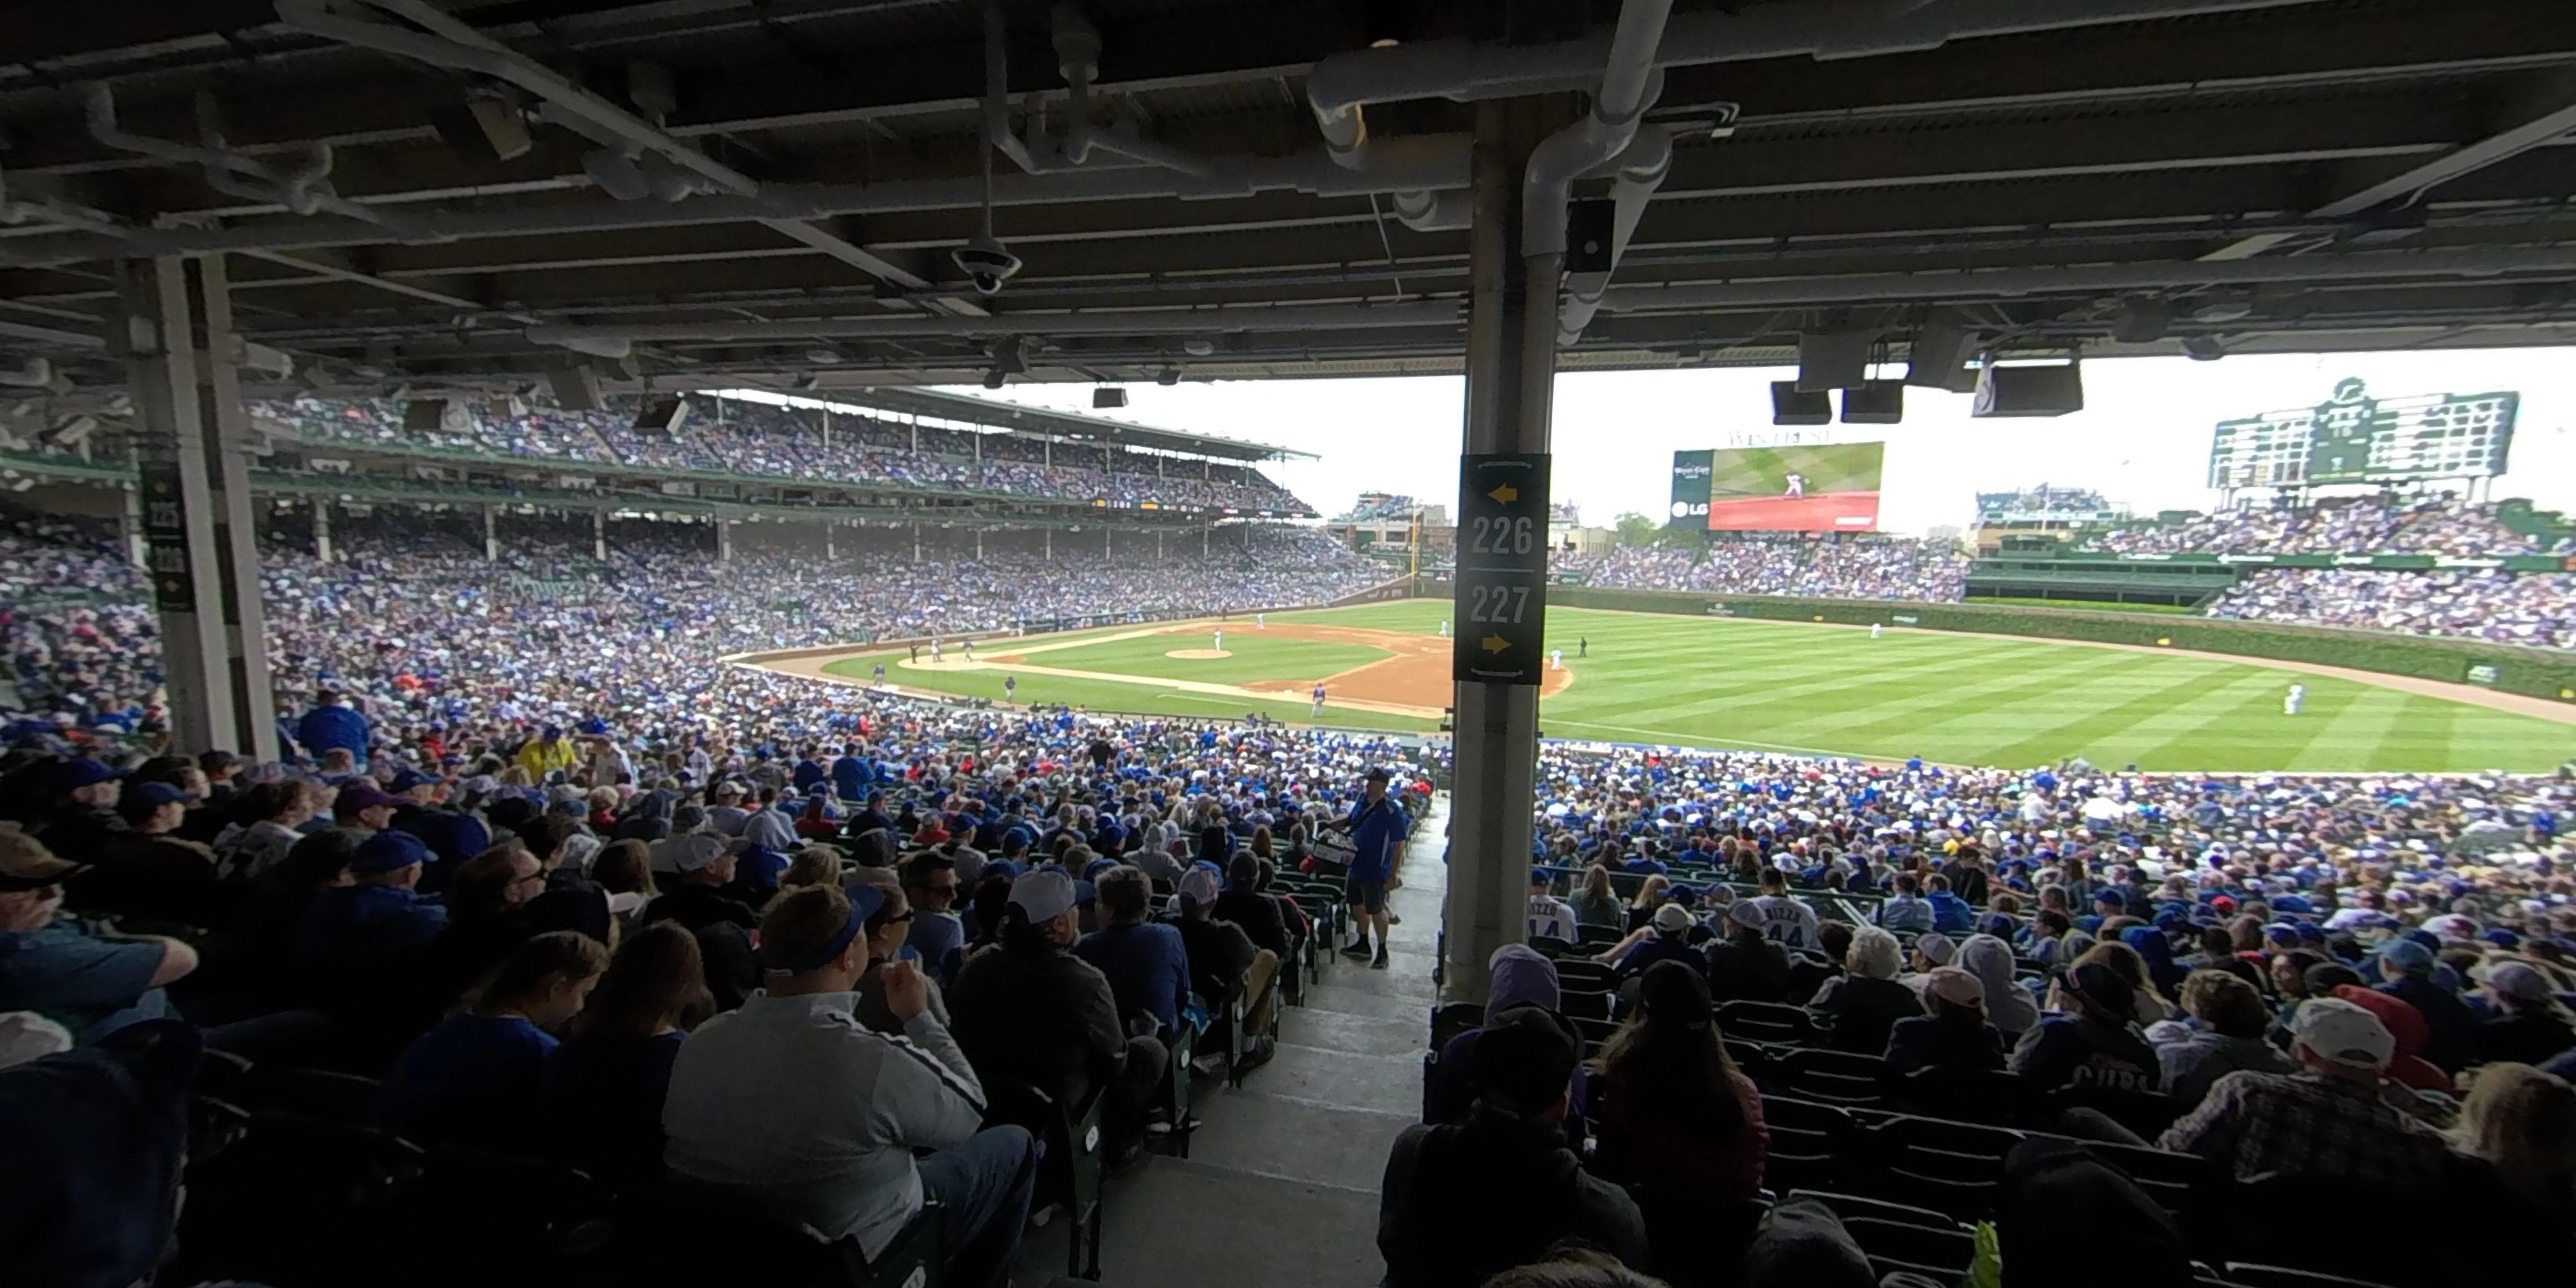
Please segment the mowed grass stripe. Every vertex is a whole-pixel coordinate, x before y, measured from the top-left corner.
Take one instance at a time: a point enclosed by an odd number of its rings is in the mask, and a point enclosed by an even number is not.
[[[2280,696],[2285,687],[2271,674],[2250,670],[2243,679],[2186,708],[2181,714],[2195,717],[2172,736],[2138,754],[2139,764],[2184,765],[2217,770],[2273,770],[2304,746],[2307,735],[2280,712]]]
[[[1990,727],[1998,723],[2010,725],[2025,722],[2032,710],[2044,710],[2090,682],[2102,682],[2141,670],[2137,658],[2109,651],[2089,650],[2047,659],[2045,665],[2022,659],[1989,682],[1930,690],[1914,701],[1888,701],[1873,709],[1800,722],[1799,736],[1814,738],[1830,733],[1835,741],[1856,740],[1873,743],[1886,738],[1923,738],[1939,736],[1944,729],[1967,733],[1963,726]]]
[[[1657,724],[1719,714],[1734,718],[1757,716],[1774,707],[1813,710],[1812,698],[1844,693],[1868,681],[1839,666],[1823,665],[1817,649],[1783,650],[1767,667],[1732,654],[1709,663],[1709,672],[1729,675],[1730,682],[1711,684],[1700,678],[1687,657],[1673,656],[1655,669],[1666,679],[1633,700],[1586,705],[1566,713],[1577,718],[1614,719],[1655,711],[1665,715]],[[1974,675],[1992,670],[1998,655],[2013,646],[2005,645],[1970,651],[1889,674],[1904,676],[1904,691],[1922,691],[1953,675]],[[1687,690],[1696,701],[1675,702],[1673,695],[1684,682],[1693,680]],[[1581,676],[1565,697],[1571,699],[1583,693],[1586,682]],[[1750,694],[1762,694],[1760,701],[1744,705],[1738,700]]]
[[[2211,667],[2173,677],[2170,659],[2133,654],[2145,667],[2139,674],[2160,681],[2145,690],[2109,706],[2091,707],[2082,693],[2070,695],[2080,706],[2074,719],[2026,731],[2022,737],[1991,748],[1989,764],[2034,765],[2077,754],[2116,767],[2136,758],[2163,725],[2173,725],[2177,733],[2198,722],[2192,714],[2213,701],[2231,704],[2263,682],[2259,676],[2237,667]]]
[[[2405,697],[2401,718],[2373,749],[2373,753],[2402,764],[2422,754],[2475,761],[2477,748],[2473,741],[2464,746],[2460,733],[2462,705],[2411,693]]]
[[[2407,694],[2357,684],[2311,685],[2305,707],[2297,721],[2312,722],[2314,731],[2306,744],[2284,762],[2284,768],[2296,770],[2372,762],[2403,720]]]

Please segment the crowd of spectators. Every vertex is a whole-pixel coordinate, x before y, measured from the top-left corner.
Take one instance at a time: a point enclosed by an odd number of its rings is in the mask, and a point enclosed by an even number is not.
[[[632,408],[583,413],[519,401],[496,411],[491,405],[454,400],[437,428],[406,428],[404,404],[391,399],[330,400],[308,397],[252,403],[253,416],[302,437],[581,465],[716,472],[810,483],[877,484],[930,489],[962,489],[1130,506],[1151,502],[1166,507],[1301,514],[1310,508],[1252,467],[1007,433],[982,434],[844,414],[832,415],[828,435],[820,412],[742,401],[699,402],[675,432],[638,430]]]
[[[2576,573],[2510,573],[2498,570],[2398,570],[2262,568],[2246,572],[2206,610],[2212,617],[2391,631],[2559,649],[2576,649]]]
[[[2182,522],[2116,529],[2091,539],[2083,548],[2107,553],[2422,554],[2457,557],[2484,557],[2555,552],[2497,520],[2494,505],[2474,504],[2448,493],[2412,499],[2372,497],[2330,498],[2308,507],[2246,508],[2193,516]]]
[[[1968,559],[1955,541],[1873,536],[1815,539],[1802,536],[1712,537],[1702,546],[1619,546],[1601,555],[1558,554],[1551,561],[1552,570],[1581,575],[1589,585],[1628,589],[1651,589],[1740,594],[1954,602],[1963,596]]]
[[[274,687],[295,696],[328,686],[389,701],[424,723],[530,717],[588,707],[653,719],[764,722],[776,701],[768,682],[717,660],[740,650],[1005,630],[1065,617],[1180,615],[1322,603],[1381,582],[1386,574],[1318,531],[1260,525],[1227,532],[1211,545],[1175,539],[1160,557],[1150,537],[987,533],[979,557],[973,533],[933,529],[918,550],[908,529],[839,530],[832,551],[764,529],[720,563],[707,527],[639,522],[610,524],[606,561],[596,559],[590,525],[512,518],[499,529],[499,560],[487,561],[480,528],[465,520],[382,515],[336,522],[333,561],[315,559],[307,530],[289,521],[272,527],[263,549],[263,583]],[[19,710],[43,724],[134,732],[155,726],[159,672],[157,628],[138,573],[93,535],[59,524],[0,529],[0,627]]]
[[[2542,777],[2146,776],[2068,765],[2025,771],[1860,764],[1764,754],[1553,746],[1542,750],[1530,912],[1532,945],[1498,951],[1483,1021],[1441,1046],[1423,1126],[1405,1134],[1388,1163],[1380,1236],[1393,1284],[1473,1283],[1581,1238],[1632,1270],[1707,1276],[1742,1259],[1743,1282],[1871,1284],[1873,1259],[1911,1260],[1867,1203],[1890,1201],[1985,1221],[1970,1282],[2037,1261],[2058,1276],[2057,1239],[2095,1237],[2120,1210],[2122,1283],[2183,1286],[2210,1255],[2410,1285],[2568,1262],[2576,1203],[2576,848],[2561,832],[2576,786]],[[2201,1226],[2131,1184],[2138,1163],[2093,1154],[2079,1140],[2197,1156],[2214,1178],[2193,1201],[2370,1206],[2491,1221],[2492,1241],[2324,1240],[2297,1224]],[[1804,1183],[1768,1172],[1781,1111],[1798,1114],[1790,1177],[1814,1177],[1833,1141],[1814,1099],[2045,1133],[2014,1149],[1961,1129],[1904,1136],[1952,1159],[1920,1170],[1876,1149],[1843,1160],[1834,1189],[1866,1198],[1753,1208]],[[1974,1191],[1935,1177],[1987,1147],[2002,1152],[2002,1186]],[[2078,1183],[2092,1194],[2046,1221],[2033,1185]],[[1805,1250],[1794,1280],[1770,1243],[1794,1219]],[[2217,1197],[2231,1179],[2273,1197]],[[1638,1282],[1537,1276],[1496,1283]]]
[[[953,706],[783,676],[709,696],[705,712],[637,709],[526,668],[510,675],[501,703],[439,720],[439,676],[326,695],[295,715],[289,761],[109,753],[80,732],[19,737],[0,762],[0,1162],[18,1202],[0,1245],[0,1281],[84,1286],[294,1264],[298,1282],[344,1282],[309,1259],[338,1246],[341,1193],[298,1204],[217,1156],[203,1173],[187,1158],[186,1093],[245,1061],[266,1082],[225,1088],[259,1106],[244,1151],[291,1149],[291,1125],[328,1111],[432,1152],[433,1167],[485,1167],[451,1206],[377,1224],[336,1268],[352,1282],[410,1282],[402,1257],[456,1258],[481,1272],[420,1282],[548,1282],[499,1231],[608,1216],[596,1196],[621,1191],[637,1285],[670,1282],[692,1248],[746,1276],[801,1226],[879,1258],[935,1199],[942,1282],[988,1288],[1009,1283],[1038,1182],[1045,1117],[1010,1117],[1031,1096],[1076,1106],[1105,1090],[1108,1170],[1121,1171],[1151,1138],[1197,1125],[1161,1094],[1171,1050],[1219,1051],[1240,1070],[1268,1059],[1273,982],[1320,925],[1268,884],[1316,855],[1328,823],[1368,815],[1390,776],[1416,805],[1446,753],[1419,740],[1224,723]],[[277,1090],[276,1071],[334,1070],[339,1110]],[[1175,992],[1130,971],[1140,949],[1177,944]],[[542,1180],[516,1199],[479,1187],[501,1175]],[[659,1201],[701,1223],[676,1227],[642,1215]],[[1249,1016],[1227,1024],[1219,1000],[1240,988]]]

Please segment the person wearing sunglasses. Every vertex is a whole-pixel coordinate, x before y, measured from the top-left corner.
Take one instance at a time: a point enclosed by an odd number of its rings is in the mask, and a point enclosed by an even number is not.
[[[863,910],[863,934],[867,947],[867,965],[857,981],[854,1014],[869,1029],[891,1036],[901,1035],[904,1025],[891,1009],[886,998],[886,968],[898,960],[921,965],[906,940],[919,918],[892,873],[886,869],[862,867],[847,879],[843,889],[855,907]],[[927,993],[926,1012],[945,1029],[950,1017],[939,983],[926,968],[921,972]]]
[[[966,943],[962,921],[952,909],[960,889],[960,877],[955,860],[945,853],[933,849],[914,855],[903,864],[903,894],[915,912],[905,944],[915,952],[924,970],[944,986],[952,981]]]

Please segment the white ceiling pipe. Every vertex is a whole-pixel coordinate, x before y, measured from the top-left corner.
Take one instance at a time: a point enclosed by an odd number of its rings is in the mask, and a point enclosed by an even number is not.
[[[1660,126],[1640,127],[1630,144],[1617,159],[1618,173],[1610,195],[1614,205],[1611,271],[1568,275],[1567,298],[1560,317],[1559,344],[1565,347],[1577,342],[1599,309],[1601,296],[1624,253],[1647,206],[1670,170],[1672,151],[1669,131]]]
[[[1063,152],[1066,159],[1077,166],[1088,162],[1094,149],[1201,178],[1213,174],[1213,168],[1205,158],[1151,141],[1098,132],[1092,120],[1091,85],[1097,74],[1102,39],[1076,3],[1057,3],[1052,10],[1053,43],[1068,90],[1067,120]]]
[[[666,343],[787,343],[811,339],[1086,335],[1143,336],[1343,330],[1456,325],[1461,315],[1453,303],[1424,302],[1380,305],[1276,306],[1016,314],[983,317],[891,316],[613,326],[552,325],[526,328],[525,335],[533,343],[593,351],[582,346]]]
[[[1541,142],[1531,155],[1524,171],[1520,254],[1525,258],[1562,254],[1566,241],[1567,204],[1573,180],[1624,152],[1635,135],[1639,115],[1660,94],[1662,75],[1653,62],[1671,10],[1671,0],[1624,0],[1612,37],[1611,46],[1591,112]]]
[[[1925,50],[1958,40],[2187,16],[2311,5],[2324,0],[1940,0],[1812,0],[1750,7],[1739,12],[1701,11],[1671,19],[1654,58],[1655,66],[1670,67],[1800,56],[1833,59]],[[1449,40],[1348,51],[1321,59],[1307,74],[1307,98],[1330,153],[1345,165],[1363,166],[1370,142],[1362,109],[1369,104],[1431,98],[1471,101],[1589,87],[1610,58],[1612,37],[1605,34],[1576,41],[1518,47]]]
[[[1465,230],[1473,226],[1473,194],[1465,189],[1439,191],[1404,191],[1393,194],[1392,207],[1399,222],[1416,231],[1425,232]]]
[[[80,235],[46,235],[0,240],[0,266],[49,267],[136,254],[177,255],[307,250],[404,242],[427,243],[775,220],[794,220],[976,208],[981,202],[978,178],[959,178],[842,185],[769,185],[758,198],[714,196],[674,204],[592,202],[511,209],[454,211],[414,215],[399,232],[351,220],[321,218],[216,229],[137,230],[129,240]],[[1002,207],[1151,199],[1215,200],[1283,190],[1335,198],[1466,187],[1470,182],[1471,135],[1446,133],[1386,140],[1366,171],[1344,170],[1317,152],[1294,157],[1210,157],[1215,173],[1205,178],[1145,167],[1089,168],[1062,173],[995,176],[994,202]]]
[[[2447,249],[2412,252],[2341,254],[2233,261],[2179,261],[1917,274],[1895,273],[1741,282],[1611,288],[1603,293],[1601,307],[1613,312],[1707,311],[1876,303],[1969,301],[2266,284],[2335,284],[2576,275],[2576,249]]]

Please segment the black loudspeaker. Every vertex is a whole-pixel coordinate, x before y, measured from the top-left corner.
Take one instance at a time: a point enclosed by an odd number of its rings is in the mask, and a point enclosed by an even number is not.
[[[445,427],[447,403],[444,399],[412,399],[404,405],[403,426],[406,430],[423,431],[435,431]]]
[[[1972,416],[1980,418],[2059,417],[2084,409],[2079,363],[2026,366],[1985,366],[1977,385]]]
[[[1978,337],[1966,328],[1943,324],[1927,324],[1913,337],[1904,383],[1965,393],[1973,389],[1974,373],[1966,371],[1967,360]]]
[[[1784,426],[1820,426],[1832,423],[1833,413],[1831,394],[1825,391],[1799,391],[1794,381],[1780,381],[1772,383],[1773,424]]]
[[[642,406],[633,425],[635,431],[674,434],[684,426],[689,414],[688,406],[684,399],[671,398],[649,401]]]
[[[1122,387],[1104,387],[1095,387],[1092,393],[1092,405],[1095,410],[1102,410],[1122,408],[1128,406],[1128,391]]]
[[[568,367],[551,370],[547,374],[548,383],[558,406],[567,411],[597,411],[602,404],[602,394],[597,374],[588,367]]]
[[[1799,373],[1795,383],[1800,391],[1815,392],[1854,387],[1866,382],[1870,357],[1879,337],[1873,332],[1802,333],[1799,338]]]
[[[1567,239],[1563,268],[1567,273],[1609,273],[1612,268],[1615,215],[1615,203],[1607,198],[1570,201],[1568,208]]]
[[[1902,422],[1904,401],[1904,383],[1896,381],[1872,381],[1842,391],[1840,420],[1846,424],[1894,425]]]

